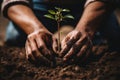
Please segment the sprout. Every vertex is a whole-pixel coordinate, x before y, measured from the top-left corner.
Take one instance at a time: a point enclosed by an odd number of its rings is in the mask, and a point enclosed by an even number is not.
[[[58,32],[58,53],[59,53],[61,48],[60,45],[60,22],[66,19],[74,19],[74,17],[70,14],[63,15],[63,13],[67,13],[71,11],[68,9],[64,9],[57,7],[55,7],[55,10],[48,10],[49,14],[45,14],[44,17],[54,20],[57,22]]]

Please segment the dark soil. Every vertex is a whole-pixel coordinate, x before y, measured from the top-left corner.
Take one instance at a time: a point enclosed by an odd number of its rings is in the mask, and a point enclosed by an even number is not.
[[[88,63],[83,65],[84,64],[77,65],[79,64],[55,64],[57,65],[53,67],[49,66],[39,66],[39,67],[32,64],[28,61],[25,58],[25,52],[23,48],[9,47],[5,47],[7,46],[0,47],[0,80],[119,80],[120,72],[120,53],[116,51],[112,51],[108,50],[108,46],[103,45],[98,47],[100,48],[97,50],[96,49],[98,48],[94,47],[93,51],[97,51],[95,53],[99,53],[97,55],[100,53],[104,53],[100,59],[99,60],[93,59],[89,59],[94,61]],[[57,59],[58,61],[56,62],[59,62],[59,59]]]
[[[85,64],[65,64],[58,63],[61,62],[61,59],[57,58],[57,62],[56,66],[52,67],[48,65],[49,66],[35,66],[25,59],[25,52],[24,48],[10,47],[6,46],[1,46],[2,45],[3,45],[4,37],[3,35],[5,35],[5,29],[2,29],[7,25],[6,20],[0,17],[0,52],[0,80],[120,80],[119,78],[120,74],[120,52],[116,50],[120,50],[120,47],[117,47],[115,46],[117,45],[119,46],[119,44],[116,44],[113,46],[112,47],[107,45],[107,44],[98,45],[93,47],[93,53],[97,53],[94,56],[94,57],[89,58],[89,61],[92,61]],[[115,49],[114,49],[115,47],[117,48]],[[98,56],[99,54],[99,58]],[[120,18],[119,19],[120,21]],[[103,55],[100,55],[101,54]]]

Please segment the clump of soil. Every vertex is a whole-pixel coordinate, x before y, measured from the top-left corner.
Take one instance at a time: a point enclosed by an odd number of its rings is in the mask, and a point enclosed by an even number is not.
[[[101,48],[99,48],[98,52],[95,52],[99,54],[99,52],[102,53],[101,50],[105,52],[104,53],[101,58],[98,59],[100,60],[92,59],[90,60],[95,60],[84,65],[83,64],[77,65],[79,64],[61,64],[63,65],[57,64],[57,65],[53,67],[47,66],[36,66],[32,64],[28,61],[25,59],[25,55],[24,50],[23,48],[9,47],[3,46],[5,47],[0,47],[0,80],[119,80],[120,72],[120,53],[116,51],[114,51],[106,50],[106,48],[105,46],[101,46]],[[93,50],[96,50],[96,48],[95,46]],[[58,61],[56,62],[59,62],[59,59],[57,59]]]

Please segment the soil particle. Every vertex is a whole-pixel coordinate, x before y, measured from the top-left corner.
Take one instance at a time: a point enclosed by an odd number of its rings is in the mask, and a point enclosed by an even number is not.
[[[120,62],[119,64],[120,58],[120,53],[115,51],[108,51],[104,52],[103,56],[98,60],[92,61],[85,65],[71,64],[70,65],[62,63],[62,60],[59,58],[55,58],[57,59],[56,66],[52,67],[50,66],[46,66],[40,65],[42,66],[36,66],[32,64],[27,60],[26,60],[25,56],[25,52],[24,48],[20,48],[12,47],[11,47],[4,46],[0,47],[0,80],[119,80],[120,72]]]

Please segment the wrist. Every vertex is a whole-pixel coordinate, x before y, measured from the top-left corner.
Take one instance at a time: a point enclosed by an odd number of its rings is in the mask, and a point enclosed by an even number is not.
[[[25,31],[27,35],[28,33],[28,35],[36,31],[41,30],[47,30],[42,23],[33,21],[29,23],[28,27],[26,27]]]
[[[9,18],[23,30],[27,35],[32,33],[37,30],[41,29],[45,29],[45,28],[42,24],[37,18],[34,14],[32,10],[28,7],[23,5],[16,5],[11,7],[10,7],[8,11],[9,15],[8,13]]]
[[[88,35],[92,37],[96,31],[96,30],[92,28],[89,26],[77,26],[75,29],[79,31],[84,35]]]

